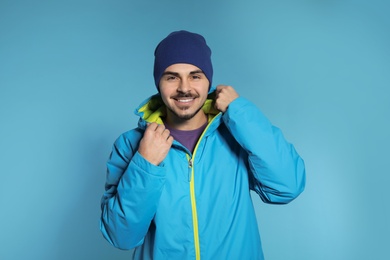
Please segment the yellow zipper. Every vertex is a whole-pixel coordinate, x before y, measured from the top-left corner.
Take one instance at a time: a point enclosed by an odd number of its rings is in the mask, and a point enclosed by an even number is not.
[[[189,168],[191,168],[190,187],[191,206],[192,208],[193,225],[194,237],[194,241],[196,260],[200,260],[200,245],[199,241],[198,224],[197,211],[195,193],[194,172],[194,166],[193,164],[198,146],[206,131],[211,123],[216,117],[216,115],[209,123],[203,132],[198,141],[194,149],[193,155],[192,158],[187,154],[186,154],[189,165]]]
[[[196,260],[200,260],[200,250],[199,239],[198,226],[197,211],[195,195],[194,175],[194,167],[193,167],[191,158],[189,158],[189,167],[191,167],[191,172],[190,189],[191,205],[192,209],[193,225],[194,240],[195,250]]]

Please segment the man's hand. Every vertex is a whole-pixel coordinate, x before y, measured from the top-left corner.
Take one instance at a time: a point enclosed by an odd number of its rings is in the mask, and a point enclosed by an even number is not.
[[[235,99],[239,97],[238,93],[235,91],[233,87],[229,86],[222,85],[218,85],[216,88],[216,95],[215,108],[224,113],[227,109],[230,103]]]
[[[173,142],[173,138],[170,134],[169,130],[165,129],[164,125],[160,125],[156,123],[152,123],[147,126],[143,138],[141,139],[138,151],[146,160],[155,165],[159,165],[163,161],[167,155]]]

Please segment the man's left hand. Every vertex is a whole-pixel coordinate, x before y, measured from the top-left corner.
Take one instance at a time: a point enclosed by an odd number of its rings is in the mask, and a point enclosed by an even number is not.
[[[239,97],[238,93],[235,91],[233,87],[224,85],[218,85],[216,88],[216,95],[215,108],[224,113],[227,109],[230,103],[234,100]]]

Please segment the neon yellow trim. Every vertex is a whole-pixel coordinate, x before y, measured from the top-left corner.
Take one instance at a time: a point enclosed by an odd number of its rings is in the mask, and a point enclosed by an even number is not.
[[[215,108],[214,105],[214,100],[212,99],[207,99],[202,107],[202,109],[205,113],[206,114],[210,114],[214,116],[218,114],[220,111]]]
[[[138,112],[143,114],[142,117],[144,120],[150,123],[155,122],[159,124],[163,124],[161,117],[165,117],[166,113],[166,108],[164,104],[163,106],[162,100],[157,98],[153,98],[148,102],[138,109]]]
[[[199,240],[198,225],[197,212],[195,195],[194,176],[194,167],[192,167],[191,177],[190,186],[191,203],[192,209],[193,222],[194,240],[195,250],[196,260],[200,260],[200,247]]]
[[[161,116],[165,114],[165,107],[160,107],[159,109],[152,113],[147,117],[145,117],[145,120],[150,123],[155,122],[159,124],[163,124],[163,122],[161,118]]]
[[[192,212],[193,222],[194,240],[195,252],[196,256],[196,260],[200,260],[200,245],[199,241],[198,222],[197,213],[196,200],[195,191],[194,170],[194,159],[196,155],[197,149],[201,139],[202,139],[209,126],[211,122],[216,117],[214,117],[207,126],[200,137],[194,149],[192,159],[190,157],[188,154],[186,154],[188,161],[192,160],[191,169],[190,191],[191,202]]]

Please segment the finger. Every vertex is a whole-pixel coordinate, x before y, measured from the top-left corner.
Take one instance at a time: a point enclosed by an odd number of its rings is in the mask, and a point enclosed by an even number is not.
[[[158,133],[162,134],[166,128],[165,127],[163,124],[160,124],[156,127],[155,131]]]
[[[218,85],[216,88],[216,90],[220,90],[219,91],[226,87],[226,85]]]
[[[162,133],[162,137],[167,140],[170,136],[170,131],[167,129],[165,129]]]
[[[167,140],[167,141],[171,146],[174,140],[174,138],[170,135]]]
[[[224,87],[224,85],[218,85],[216,88],[216,92],[214,93],[216,93],[215,97],[216,99],[220,98],[220,95]]]
[[[217,99],[216,102],[214,104],[214,108],[218,110],[220,110],[219,107],[219,102]]]
[[[219,94],[222,90],[223,86],[222,85],[218,85],[216,88],[216,96],[218,97]]]
[[[158,126],[158,124],[154,122],[150,123],[147,123],[147,130],[154,131],[155,131]]]

